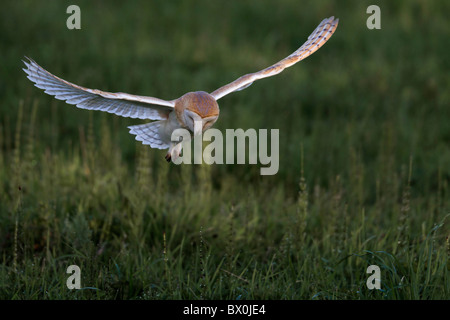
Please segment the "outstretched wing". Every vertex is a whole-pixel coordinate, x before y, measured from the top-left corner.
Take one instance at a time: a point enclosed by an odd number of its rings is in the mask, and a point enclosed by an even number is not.
[[[264,78],[276,75],[283,71],[285,68],[289,67],[311,55],[321,47],[334,33],[338,25],[339,19],[335,19],[332,17],[323,20],[308,38],[308,40],[298,49],[290,55],[282,60],[271,66],[258,72],[245,75],[230,83],[212,92],[211,95],[217,100],[231,92],[243,90],[249,86],[255,81]]]
[[[174,101],[168,101],[150,97],[133,95],[121,92],[115,93],[108,92],[92,89],[82,87],[64,80],[52,74],[41,67],[37,63],[28,57],[29,62],[23,61],[27,67],[23,69],[28,75],[28,78],[39,88],[44,90],[44,92],[60,100],[66,101],[66,103],[76,105],[78,108],[104,111],[125,117],[156,120],[164,120],[168,118],[168,114],[173,110],[175,104]]]

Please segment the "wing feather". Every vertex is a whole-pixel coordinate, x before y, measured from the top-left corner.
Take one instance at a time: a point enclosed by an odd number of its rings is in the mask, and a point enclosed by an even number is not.
[[[98,110],[116,114],[120,116],[134,118],[156,120],[164,120],[168,118],[168,114],[173,110],[175,104],[174,100],[168,101],[156,98],[129,94],[120,92],[116,93],[107,92],[95,89],[85,88],[69,82],[54,75],[38,65],[34,60],[27,58],[29,62],[23,61],[26,66],[23,70],[27,73],[27,78],[33,82],[35,86],[41,89],[46,93],[53,96],[57,99],[65,101],[66,103],[75,105],[79,108],[91,110]]]
[[[283,70],[304,59],[312,54],[320,48],[334,33],[338,25],[339,19],[335,19],[333,16],[322,21],[311,34],[303,45],[290,55],[271,66],[258,72],[247,74],[228,84],[212,92],[211,95],[217,100],[231,92],[243,90],[249,86],[255,81],[264,78],[276,75],[283,71]]]

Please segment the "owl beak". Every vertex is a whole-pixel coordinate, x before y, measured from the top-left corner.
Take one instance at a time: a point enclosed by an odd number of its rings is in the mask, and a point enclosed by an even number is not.
[[[194,136],[196,136],[201,135],[203,127],[203,121],[195,121],[194,124]]]

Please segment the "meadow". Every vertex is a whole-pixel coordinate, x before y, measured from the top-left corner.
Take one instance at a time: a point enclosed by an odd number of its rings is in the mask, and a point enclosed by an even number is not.
[[[295,0],[221,1],[4,1],[0,16],[0,300],[13,299],[248,299],[347,299],[450,299],[450,188],[450,77],[448,1],[375,1],[381,10],[381,30],[369,30],[366,25],[368,1],[299,1]],[[275,176],[260,176],[260,165],[173,165],[164,160],[165,152],[140,145],[126,128],[143,121],[78,109],[43,93],[26,78],[21,60],[27,55],[54,74],[85,87],[172,99],[190,91],[204,90],[210,92],[244,74],[265,68],[295,51],[322,19],[333,15],[341,19],[335,34],[317,53],[275,77],[258,81],[248,88],[219,100],[221,113],[215,129],[280,129],[280,168]],[[75,3],[81,8],[81,30],[68,30],[66,7]],[[370,290],[366,284],[369,265],[379,265],[381,272],[381,289]],[[81,268],[81,290],[69,290],[66,285],[70,264]]]

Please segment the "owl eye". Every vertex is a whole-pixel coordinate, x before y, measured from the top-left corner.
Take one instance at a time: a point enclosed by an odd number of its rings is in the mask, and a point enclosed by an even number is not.
[[[213,125],[213,124],[215,120],[216,119],[212,119],[207,121],[206,121],[203,126],[203,129],[208,128]]]
[[[194,119],[188,112],[185,116],[185,121],[187,125],[192,127],[192,128],[194,127],[194,123],[195,123]]]

